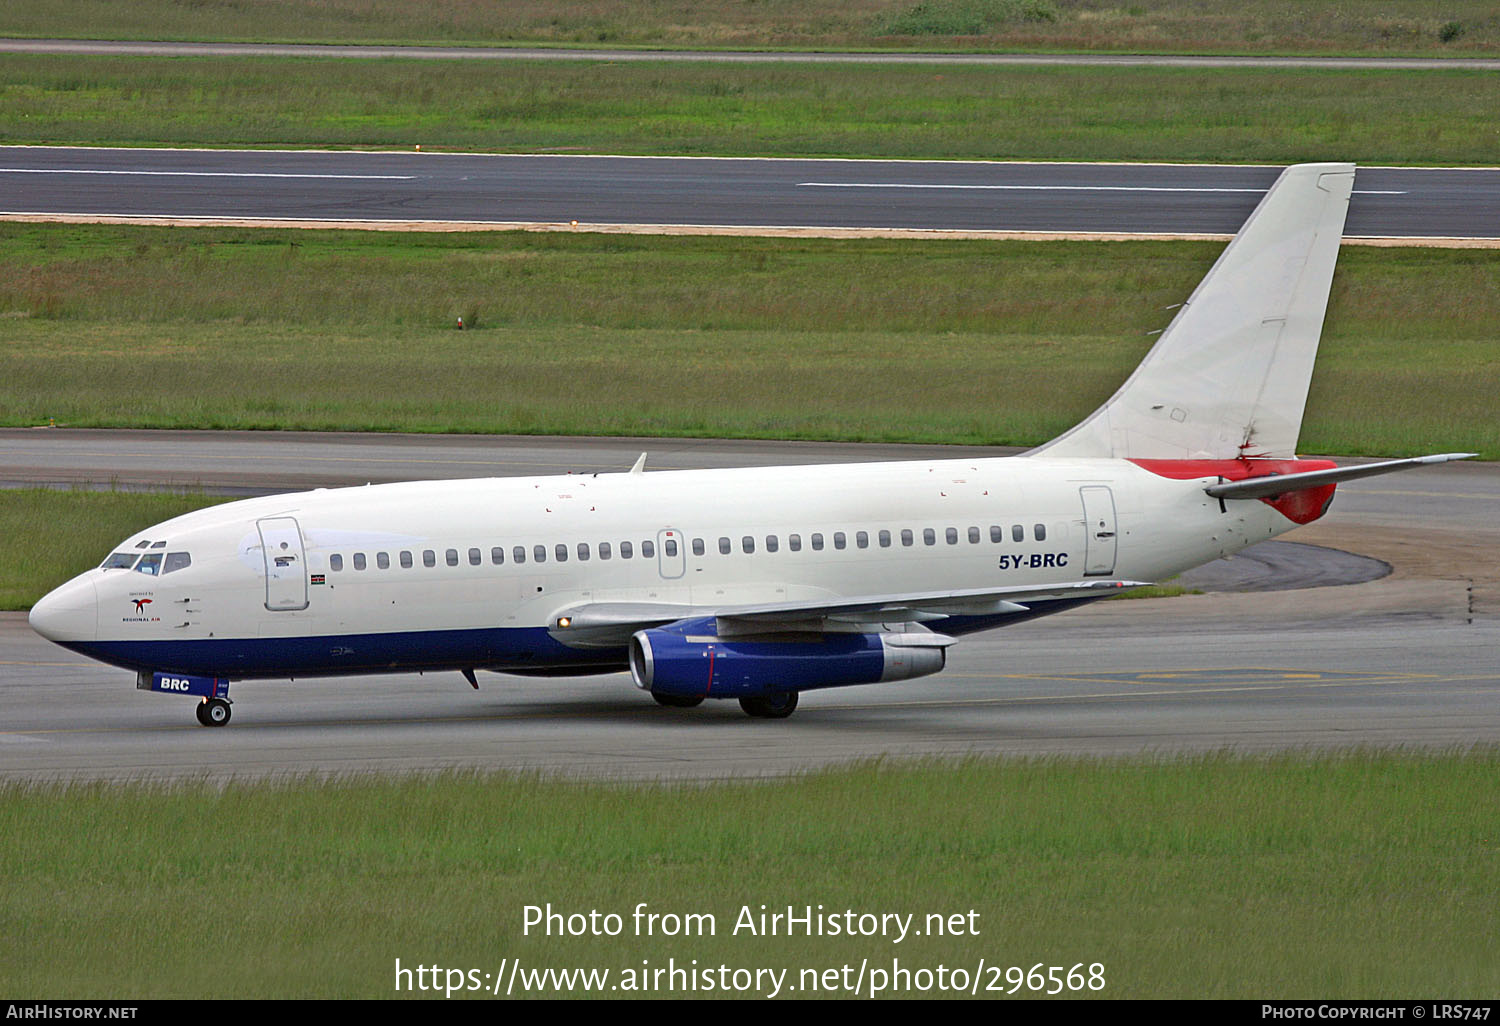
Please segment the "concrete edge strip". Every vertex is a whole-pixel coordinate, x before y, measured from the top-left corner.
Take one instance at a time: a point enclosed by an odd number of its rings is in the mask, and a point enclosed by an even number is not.
[[[1127,160],[1123,159],[1083,160],[1033,158],[966,158],[958,159],[867,156],[857,157],[731,155],[524,152],[421,149],[420,144],[413,147],[329,147],[135,146],[71,144],[0,143],[0,150],[79,151],[114,154],[142,152],[248,154],[383,155],[420,155],[432,157],[478,157],[660,161],[820,163],[946,165],[1133,167],[1263,169],[1282,170],[1287,163],[1228,163],[1224,162]],[[1359,164],[1359,170],[1389,170],[1422,172],[1455,171],[1493,172],[1500,169],[1500,164],[1480,165],[1429,165]]]
[[[234,217],[165,217],[128,215],[0,212],[0,221],[34,223],[97,224],[179,227],[220,227],[429,232],[512,231],[660,235],[816,238],[860,238],[1017,241],[1229,241],[1232,233],[1123,232],[861,228],[802,226],[749,226],[673,224],[624,224],[567,222],[290,219]],[[1392,247],[1500,249],[1500,238],[1345,236],[1344,244]]]

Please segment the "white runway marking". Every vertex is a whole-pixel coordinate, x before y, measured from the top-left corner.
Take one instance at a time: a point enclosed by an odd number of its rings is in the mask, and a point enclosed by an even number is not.
[[[0,168],[0,174],[72,174],[206,177],[300,179],[385,180],[409,180],[418,177],[413,175],[366,175],[344,174],[207,172],[156,170],[110,170],[55,168]]]
[[[802,182],[799,187],[890,189],[954,189],[1020,191],[1090,191],[1176,193],[1264,193],[1267,189],[1255,188],[1212,187],[1147,187],[991,184],[884,183]],[[1406,190],[1354,190],[1355,194],[1366,195],[1406,195]]]

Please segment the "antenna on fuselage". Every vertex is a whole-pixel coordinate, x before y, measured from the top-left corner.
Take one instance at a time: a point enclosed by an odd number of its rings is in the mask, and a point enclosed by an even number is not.
[[[628,473],[635,475],[643,474],[647,457],[647,452],[642,452]]]

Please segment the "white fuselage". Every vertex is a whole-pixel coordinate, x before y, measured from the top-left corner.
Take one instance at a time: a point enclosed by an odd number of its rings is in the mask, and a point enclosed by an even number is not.
[[[1219,503],[1202,491],[1215,477],[1172,481],[1124,460],[1035,457],[426,482],[314,491],[239,501],[178,517],[127,539],[115,552],[186,553],[189,564],[169,573],[92,569],[49,595],[33,612],[33,622],[47,637],[103,660],[131,668],[236,677],[286,676],[445,667],[536,668],[624,668],[624,652],[569,648],[546,633],[561,611],[595,603],[645,603],[701,609],[1084,581],[1100,577],[1155,581],[1291,529],[1294,524],[1262,501]],[[998,624],[957,618],[940,628],[955,634]]]

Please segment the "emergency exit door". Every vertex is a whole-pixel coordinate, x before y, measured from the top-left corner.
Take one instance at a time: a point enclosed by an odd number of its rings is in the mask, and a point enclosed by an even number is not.
[[[685,574],[685,539],[678,529],[663,529],[658,532],[657,545],[660,575],[666,579],[679,579]]]

